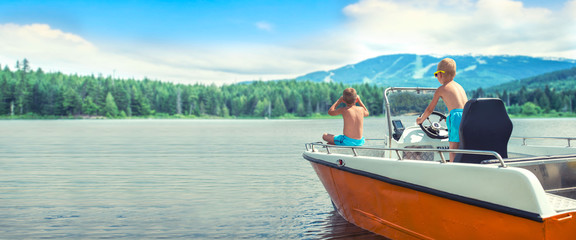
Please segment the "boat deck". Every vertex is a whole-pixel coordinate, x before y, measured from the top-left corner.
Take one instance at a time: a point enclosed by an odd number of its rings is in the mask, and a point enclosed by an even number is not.
[[[562,212],[576,210],[576,200],[569,198],[549,193],[547,193],[548,200],[549,202],[552,206],[554,210],[558,212]]]

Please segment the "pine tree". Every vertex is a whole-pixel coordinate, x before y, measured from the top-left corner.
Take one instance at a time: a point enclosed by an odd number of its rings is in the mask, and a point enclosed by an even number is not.
[[[118,116],[118,109],[116,104],[114,100],[114,98],[110,92],[109,91],[106,97],[106,102],[104,110],[106,116],[110,118],[114,118]]]

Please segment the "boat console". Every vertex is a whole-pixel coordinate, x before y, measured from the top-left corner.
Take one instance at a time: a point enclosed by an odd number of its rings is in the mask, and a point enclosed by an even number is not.
[[[393,138],[397,141],[399,140],[403,133],[405,129],[403,124],[401,120],[392,120],[392,124],[394,128]]]

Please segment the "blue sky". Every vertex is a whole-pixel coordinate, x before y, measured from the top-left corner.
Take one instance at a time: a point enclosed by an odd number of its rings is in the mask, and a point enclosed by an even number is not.
[[[253,42],[276,42],[288,37],[298,37],[335,26],[343,18],[342,9],[355,1],[333,0],[301,0],[283,1],[255,0],[241,1],[217,0],[215,1],[1,1],[0,6],[0,20],[5,23],[9,22],[23,24],[45,23],[56,29],[77,34],[94,41],[134,41],[155,43],[159,42],[185,44],[190,42],[202,44],[207,41],[228,42],[244,41]],[[269,25],[269,29],[257,27],[256,23],[265,23]],[[276,27],[282,31],[274,31]]]
[[[62,1],[44,0],[16,1],[0,0],[0,65],[14,66],[16,61],[27,57],[34,68],[40,67],[47,71],[61,71],[67,73],[112,75],[125,78],[147,78],[184,83],[230,83],[257,79],[268,80],[294,77],[314,71],[332,69],[384,54],[409,53],[442,55],[449,54],[469,54],[486,55],[503,54],[551,57],[576,58],[576,0],[557,1],[467,0],[259,0],[227,1]]]

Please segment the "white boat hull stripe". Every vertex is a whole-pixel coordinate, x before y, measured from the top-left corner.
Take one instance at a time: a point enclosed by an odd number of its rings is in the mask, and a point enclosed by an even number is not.
[[[371,178],[380,181],[406,188],[425,193],[463,203],[487,209],[511,215],[535,221],[539,222],[543,222],[542,218],[539,214],[504,206],[488,202],[462,196],[414,184],[394,179],[368,172],[344,166],[339,166],[336,164],[311,157],[303,154],[304,158],[309,161],[327,166],[336,169]]]

